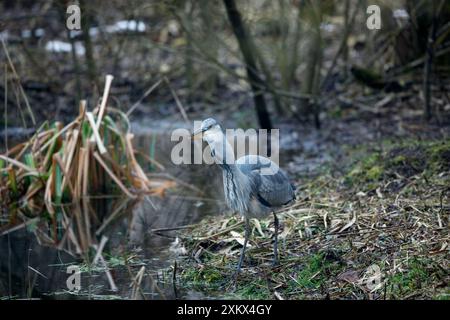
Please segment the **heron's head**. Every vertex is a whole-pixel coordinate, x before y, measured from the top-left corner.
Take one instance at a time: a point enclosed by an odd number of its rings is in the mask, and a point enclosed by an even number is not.
[[[233,151],[231,147],[228,143],[220,125],[213,118],[209,118],[202,121],[200,128],[199,128],[193,132],[192,136],[194,140],[201,139],[207,142],[211,150],[211,154],[212,156],[218,164],[226,163],[230,164],[234,162],[234,156]]]
[[[211,118],[209,118],[202,121],[200,128],[199,128],[193,132],[192,136],[194,140],[202,138],[204,140],[210,144],[214,141],[219,139],[222,140],[223,136],[223,132],[221,126],[217,123],[215,119]]]

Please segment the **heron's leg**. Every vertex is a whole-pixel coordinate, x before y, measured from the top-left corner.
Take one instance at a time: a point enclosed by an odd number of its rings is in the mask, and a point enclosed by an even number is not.
[[[273,247],[274,255],[273,265],[276,266],[279,264],[278,255],[278,238],[279,222],[278,218],[275,212],[273,212],[274,220],[274,226],[275,230],[274,237],[274,243]]]
[[[249,218],[245,218],[245,234],[244,243],[242,248],[240,257],[237,268],[236,273],[237,274],[239,273],[244,259],[245,253],[246,248],[248,240],[250,233],[250,229]]]

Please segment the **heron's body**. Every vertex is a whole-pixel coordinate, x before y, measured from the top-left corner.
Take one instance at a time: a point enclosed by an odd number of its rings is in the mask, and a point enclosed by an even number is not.
[[[246,218],[261,218],[266,216],[272,212],[277,208],[286,204],[293,200],[294,196],[294,191],[285,173],[273,162],[269,159],[261,156],[253,155],[247,155],[238,159],[235,164],[222,164],[224,192],[227,205],[233,210],[237,212]],[[267,170],[271,170],[273,174],[262,174],[263,167]]]
[[[245,218],[245,239],[237,269],[239,271],[243,261],[248,238],[250,233],[249,218],[261,218],[273,212],[274,218],[275,231],[274,236],[274,264],[278,263],[277,245],[278,225],[278,220],[275,213],[275,209],[288,203],[295,199],[294,189],[286,175],[274,162],[267,158],[256,155],[247,155],[235,160],[233,149],[226,139],[221,128],[214,119],[209,118],[203,121],[200,129],[193,133],[195,137],[198,133],[203,133],[203,138],[209,145],[211,150],[211,154],[223,170],[223,178],[224,192],[227,205],[234,211],[237,212]]]

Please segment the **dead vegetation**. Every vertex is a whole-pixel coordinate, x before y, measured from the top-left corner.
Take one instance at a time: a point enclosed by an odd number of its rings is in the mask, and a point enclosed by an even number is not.
[[[109,222],[129,206],[128,201],[151,195],[163,195],[166,189],[175,185],[172,181],[165,179],[149,179],[136,159],[128,117],[122,111],[108,106],[108,97],[113,77],[108,75],[106,79],[104,92],[100,103],[90,112],[85,100],[80,102],[79,115],[71,122],[64,126],[59,122],[52,123],[46,122],[39,128],[29,140],[15,146],[0,156],[0,204],[2,208],[0,224],[0,235],[6,234],[21,227],[32,226],[41,241],[79,254],[84,253],[96,242],[94,232],[99,235]],[[103,219],[94,207],[95,198],[115,196],[120,200],[111,206]]]
[[[273,225],[270,219],[260,221],[252,220],[252,234],[247,259],[236,290],[227,290],[227,296],[235,298],[312,299],[448,299],[449,292],[448,217],[450,210],[448,203],[450,175],[447,158],[450,147],[446,140],[428,143],[398,144],[386,144],[386,150],[370,152],[368,147],[355,148],[351,154],[357,160],[346,168],[346,173],[337,176],[327,169],[319,177],[301,181],[299,193],[301,200],[279,214],[282,227],[280,237],[281,253],[281,267],[271,270]],[[212,295],[227,289],[243,239],[243,225],[237,217],[217,219],[208,219],[199,224],[192,236],[184,235],[189,254],[182,264],[180,285],[197,289]]]

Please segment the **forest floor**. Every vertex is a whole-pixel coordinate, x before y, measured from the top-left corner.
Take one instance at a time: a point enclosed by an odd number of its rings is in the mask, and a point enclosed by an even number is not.
[[[297,202],[277,213],[281,224],[279,236],[280,265],[272,268],[274,227],[272,216],[262,220],[251,219],[251,235],[242,270],[234,287],[232,281],[242,245],[244,234],[243,219],[234,215],[208,217],[180,236],[188,254],[179,261],[177,271],[177,285],[184,290],[200,291],[207,296],[236,299],[448,299],[450,294],[448,217],[450,212],[450,143],[448,139],[430,136],[419,138],[409,137],[377,138],[371,141],[342,144],[338,149],[331,147],[332,141],[328,141],[329,158],[311,171],[294,175],[297,185]],[[413,126],[419,131],[421,126]]]

